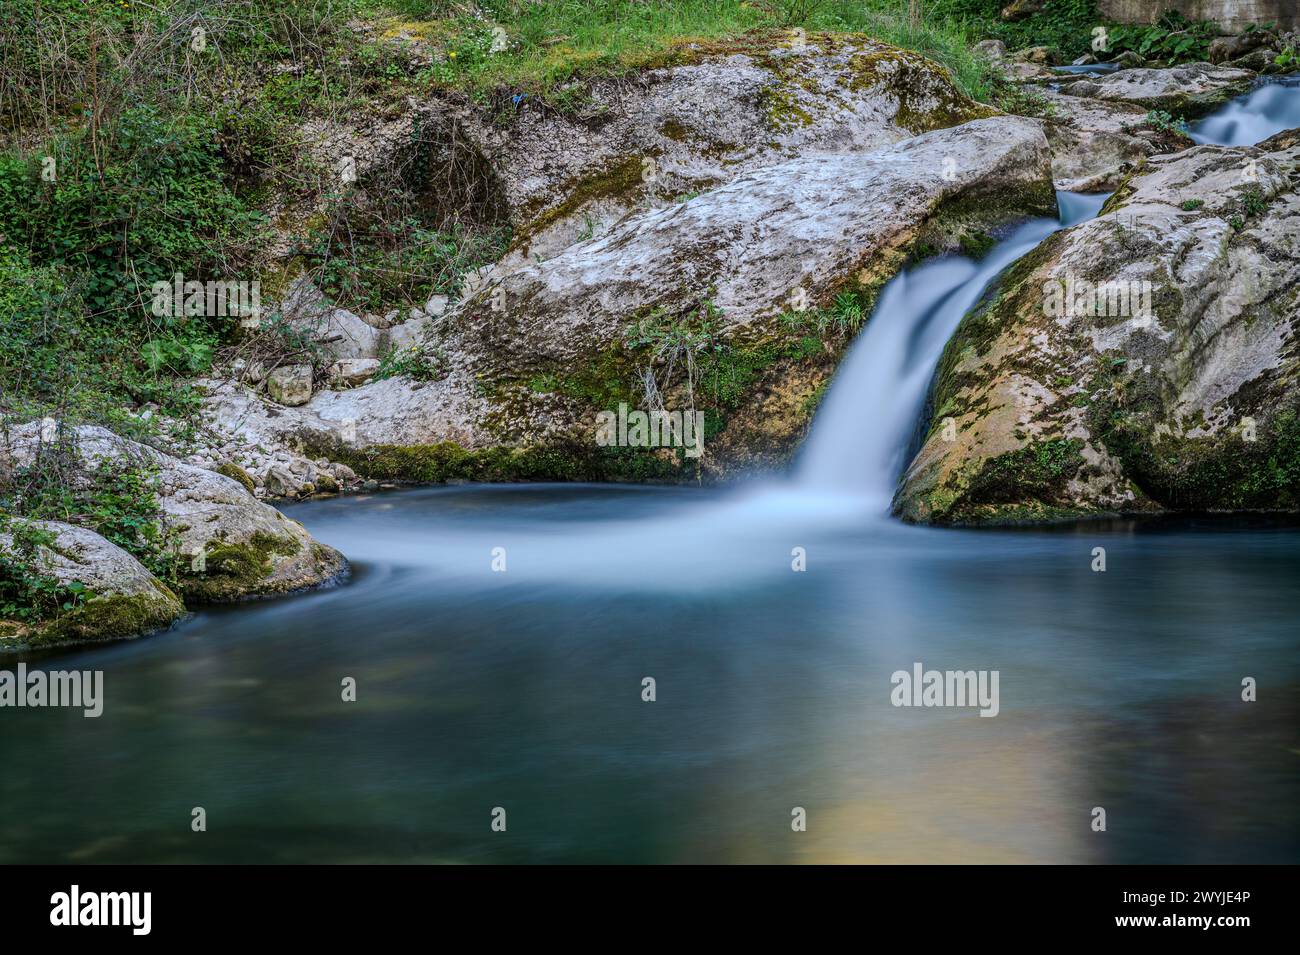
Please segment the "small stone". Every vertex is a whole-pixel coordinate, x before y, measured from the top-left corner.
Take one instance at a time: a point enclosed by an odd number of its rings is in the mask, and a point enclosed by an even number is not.
[[[331,386],[348,388],[360,385],[369,380],[378,370],[381,364],[378,359],[368,358],[342,359],[330,367],[329,374]]]
[[[312,397],[312,367],[308,364],[279,367],[267,377],[267,391],[271,398],[278,403],[290,407],[305,405]]]

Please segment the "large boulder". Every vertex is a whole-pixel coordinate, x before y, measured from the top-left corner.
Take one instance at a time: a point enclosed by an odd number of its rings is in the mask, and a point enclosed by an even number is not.
[[[954,233],[988,229],[1018,215],[1055,210],[1047,145],[1038,122],[1016,117],[997,117],[928,133],[872,152],[801,157],[765,167],[686,202],[640,215],[543,263],[525,265],[493,280],[452,319],[478,358],[475,368],[501,376],[560,370],[574,362],[588,362],[618,343],[633,319],[655,313],[683,315],[707,305],[726,336],[762,333],[800,297],[810,305],[829,305],[834,295],[847,289],[875,288],[896,271],[912,241],[946,217]]]
[[[303,409],[271,408],[251,391],[231,384],[211,389],[210,411],[274,441],[309,447],[375,477],[432,480],[448,477],[671,477],[660,472],[607,470],[593,439],[596,413],[642,402],[647,371],[664,372],[663,351],[677,330],[655,339],[662,350],[637,345],[630,333],[639,322],[692,329],[694,357],[680,351],[679,372],[692,360],[712,360],[717,379],[686,387],[679,377],[664,398],[671,407],[704,407],[714,423],[702,464],[705,476],[721,476],[738,466],[777,466],[789,456],[810,419],[819,387],[828,378],[857,325],[831,331],[833,309],[867,317],[876,292],[917,249],[932,252],[987,238],[986,231],[1019,217],[1056,213],[1048,147],[1038,121],[1001,115],[931,132],[867,152],[826,154],[783,160],[686,201],[628,216],[604,234],[572,246],[548,261],[500,268],[435,328],[442,375],[431,382],[392,378],[340,392],[319,391]],[[563,455],[501,457],[499,450],[562,447]]]
[[[103,464],[138,467],[155,478],[160,522],[181,559],[177,588],[188,602],[226,601],[285,593],[331,581],[346,569],[346,561],[336,550],[316,542],[302,525],[256,499],[239,481],[216,472],[182,462],[151,447],[124,439],[101,427],[85,426],[63,429],[66,449],[82,466],[64,478],[72,488],[92,486],[95,470]],[[0,447],[0,465],[15,469],[35,464],[42,449],[39,421],[10,429],[7,446]]]
[[[488,168],[515,235],[509,262],[548,258],[575,242],[601,234],[630,212],[665,205],[677,198],[705,191],[792,157],[868,152],[923,132],[993,115],[995,111],[962,95],[945,69],[918,53],[899,49],[862,35],[806,33],[796,28],[727,40],[681,44],[661,56],[662,63],[614,78],[575,80],[558,92],[573,105],[560,110],[524,98],[486,120],[481,109],[447,100],[430,103],[415,119],[420,129],[442,142],[460,144],[471,155],[460,162]]]
[[[49,543],[39,545],[31,560],[32,571],[55,581],[60,588],[79,585],[84,589],[73,607],[50,619],[39,622],[0,621],[0,653],[68,644],[131,638],[168,627],[186,611],[177,596],[130,554],[87,528],[51,521],[23,521],[52,537]],[[14,559],[15,546],[13,530],[0,526],[0,558]],[[77,595],[68,594],[70,604]]]
[[[1193,63],[1166,69],[1125,69],[1108,75],[1070,83],[1061,89],[1066,94],[1135,105],[1150,110],[1161,110],[1190,117],[1208,112],[1224,102],[1246,91],[1254,81],[1256,75],[1250,71],[1204,63]]]
[[[909,520],[964,524],[1163,510],[1300,510],[1300,195],[1293,184],[1300,152],[1300,130],[1247,149],[1204,146],[1149,159],[1145,173],[1129,181],[1094,220],[1056,234],[1014,267],[984,306],[968,316],[947,348],[935,381],[931,428],[896,497],[896,511]]]
[[[1113,191],[1124,177],[1148,157],[1167,150],[1147,124],[1147,111],[1139,106],[1066,95],[1050,89],[1044,89],[1039,93],[1051,107],[1051,114],[1044,125],[1052,153],[1053,172],[1056,188],[1064,191],[1081,192]],[[1191,145],[1189,140],[1179,146]]]

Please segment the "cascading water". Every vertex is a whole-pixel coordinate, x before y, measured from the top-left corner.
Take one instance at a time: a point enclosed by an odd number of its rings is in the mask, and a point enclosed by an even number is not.
[[[998,274],[1054,232],[1096,215],[1107,196],[1058,193],[1059,219],[1034,219],[1017,227],[979,262],[954,254],[900,273],[884,287],[871,320],[844,360],[815,419],[795,474],[802,489],[867,496],[874,511],[888,508],[934,372],[945,345],[963,318]]]
[[[1229,102],[1217,111],[1193,126],[1190,134],[1195,143],[1234,146],[1253,145],[1282,131],[1300,127],[1300,76],[1293,76],[1280,80],[1272,81],[1258,87],[1249,94]]]

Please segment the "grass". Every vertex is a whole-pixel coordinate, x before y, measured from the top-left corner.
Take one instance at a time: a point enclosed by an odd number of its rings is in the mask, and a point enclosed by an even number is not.
[[[487,20],[446,10],[447,15],[429,20],[427,4],[396,2],[365,4],[391,35],[409,34],[431,43],[446,58],[428,74],[434,83],[483,95],[500,91],[538,96],[557,106],[580,105],[565,100],[564,85],[575,78],[617,74],[687,55],[689,44],[707,44],[736,39],[752,31],[769,31],[774,42],[785,42],[784,30],[863,32],[889,43],[925,53],[948,68],[967,95],[988,102],[992,94],[988,65],[969,51],[972,43],[980,38],[967,23],[929,15],[913,26],[907,19],[907,0],[868,0],[861,2],[766,3],[730,0],[669,0],[665,2],[632,3],[627,0],[581,0],[540,4],[502,0],[482,4]]]

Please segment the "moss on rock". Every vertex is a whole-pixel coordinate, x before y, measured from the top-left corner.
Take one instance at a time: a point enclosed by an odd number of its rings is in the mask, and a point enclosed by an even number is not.
[[[242,467],[230,462],[227,462],[220,465],[216,468],[216,472],[239,482],[250,494],[254,494],[256,486],[252,478]]]
[[[174,593],[159,583],[152,592],[98,596],[54,619],[31,625],[14,625],[0,632],[0,652],[129,639],[167,628],[185,614],[185,609]]]

